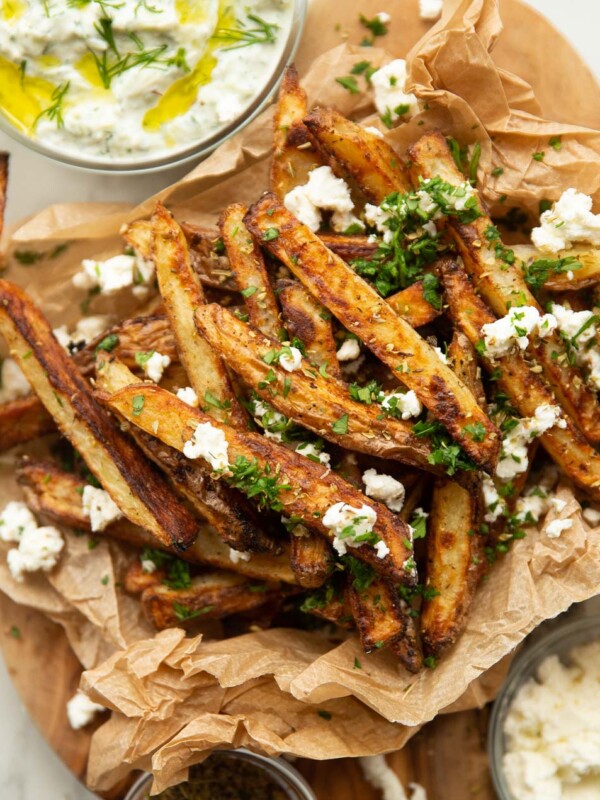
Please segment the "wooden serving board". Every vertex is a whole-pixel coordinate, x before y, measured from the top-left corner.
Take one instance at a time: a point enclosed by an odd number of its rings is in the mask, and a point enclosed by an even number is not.
[[[29,714],[50,745],[70,770],[84,783],[91,736],[94,727],[75,732],[69,727],[66,716],[66,704],[77,688],[82,667],[73,653],[61,628],[40,613],[16,604],[0,593],[0,645],[10,676]],[[489,776],[486,749],[488,709],[441,716],[427,725],[401,750],[387,757],[406,785],[411,780],[426,787],[428,800],[496,800]],[[311,784],[319,800],[380,800],[380,794],[365,781],[357,763],[352,758],[326,762],[298,760],[295,764]],[[108,800],[122,800],[127,789],[125,784],[107,796]],[[52,675],[52,681],[39,681],[39,674]],[[19,637],[10,633],[18,629]]]

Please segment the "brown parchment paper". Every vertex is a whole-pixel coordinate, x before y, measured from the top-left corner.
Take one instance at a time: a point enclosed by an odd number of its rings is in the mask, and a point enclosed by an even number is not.
[[[0,589],[18,602],[40,609],[61,624],[86,670],[81,685],[114,713],[93,737],[88,780],[93,789],[107,789],[133,767],[154,770],[157,790],[184,778],[186,768],[216,746],[231,745],[321,759],[374,754],[397,749],[437,713],[480,706],[492,698],[505,673],[511,652],[536,625],[600,591],[600,529],[590,530],[568,485],[558,492],[567,504],[560,516],[573,518],[573,526],[558,539],[549,539],[543,530],[532,530],[493,568],[478,594],[465,634],[434,670],[411,677],[385,652],[364,657],[354,636],[334,642],[320,634],[277,629],[221,641],[208,634],[187,639],[179,629],[155,634],[143,619],[136,601],[123,595],[117,586],[129,555],[125,548],[101,540],[90,550],[89,539],[65,531],[66,549],[59,565],[50,575],[36,575],[21,585],[12,580],[0,553]],[[378,66],[393,57],[408,56],[411,85],[426,108],[417,118],[385,135],[401,152],[426,129],[437,125],[463,143],[482,142],[480,176],[487,201],[498,211],[517,205],[535,214],[542,198],[556,198],[571,185],[598,198],[600,175],[599,97],[596,82],[567,43],[534,12],[514,0],[502,0],[501,9],[509,34],[503,32],[496,0],[454,0],[447,3],[443,19],[431,28],[418,19],[417,0],[373,0],[341,4],[331,0],[313,0],[298,60],[311,103],[335,104],[341,111],[368,122],[376,119],[369,94],[352,96],[334,81],[363,58]],[[121,204],[57,204],[16,227],[7,243],[8,276],[26,287],[55,324],[72,323],[80,316],[80,296],[70,282],[83,257],[105,257],[121,250],[118,228],[125,222],[151,211],[153,198],[135,209]],[[266,112],[178,183],[159,194],[180,219],[213,224],[221,208],[231,201],[252,202],[267,184],[272,111]],[[359,11],[368,16],[388,8],[393,17],[390,34],[371,49],[357,46],[365,31],[355,22]],[[0,458],[0,504],[17,496],[10,456]],[[96,298],[89,311],[119,316],[133,310],[128,299]],[[17,250],[32,250],[40,255],[33,267],[24,267],[13,257]],[[561,76],[557,85],[541,72],[549,42],[552,47],[552,74]],[[493,166],[504,166],[504,175],[494,180],[486,177]],[[549,136],[562,136],[561,151],[548,147]],[[544,162],[533,161],[531,155],[544,149]],[[56,245],[69,245],[57,254]],[[353,667],[357,656],[363,668]]]

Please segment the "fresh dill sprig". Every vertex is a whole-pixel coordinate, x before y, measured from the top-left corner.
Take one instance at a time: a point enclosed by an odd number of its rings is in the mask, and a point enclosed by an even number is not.
[[[56,87],[51,96],[52,104],[41,112],[35,119],[34,128],[42,117],[46,117],[50,120],[56,122],[57,128],[61,128],[64,126],[63,109],[63,103],[70,86],[70,80]]]
[[[231,46],[224,48],[225,51],[240,49],[256,44],[271,44],[276,42],[276,32],[280,26],[268,22],[257,15],[253,14],[248,14],[246,19],[255,24],[255,27],[250,27],[241,20],[236,20],[237,27],[233,28],[217,28],[212,37],[213,40],[226,43],[231,42]]]

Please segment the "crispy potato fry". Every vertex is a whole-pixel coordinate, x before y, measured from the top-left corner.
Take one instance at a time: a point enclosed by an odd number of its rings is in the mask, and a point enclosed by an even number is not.
[[[349,575],[346,592],[346,597],[356,624],[362,647],[368,653],[391,645],[405,634],[406,626],[406,620],[400,609],[400,601],[393,583],[383,578],[375,579],[366,586],[356,587],[354,580]]]
[[[299,524],[300,531],[292,531],[291,540],[291,565],[300,585],[306,588],[317,588],[322,586],[330,576],[333,568],[333,551],[327,540],[316,533],[308,530],[305,526]]]
[[[312,143],[307,130],[302,121],[308,110],[306,94],[300,85],[297,71],[294,65],[289,65],[285,73],[280,88],[273,121],[274,130],[273,155],[271,164],[270,187],[282,200],[288,192],[297,186],[305,183],[311,170],[322,163]]]
[[[353,555],[371,565],[375,570],[400,582],[411,584],[415,578],[414,572],[404,566],[409,554],[405,543],[408,533],[407,524],[395,517],[385,506],[368,498],[333,473],[324,475],[322,466],[255,433],[243,433],[218,423],[199,410],[188,407],[174,396],[156,386],[144,384],[124,388],[109,398],[108,403],[111,408],[134,425],[156,436],[165,443],[181,451],[186,441],[190,440],[198,425],[209,422],[222,431],[227,442],[229,463],[233,465],[239,458],[244,466],[249,462],[264,476],[270,475],[277,483],[277,498],[282,506],[281,513],[290,518],[297,518],[309,528],[315,530],[332,542],[334,538],[333,532],[323,524],[322,519],[329,507],[340,501],[358,509],[366,504],[375,509],[378,518],[372,531],[389,547],[390,552],[382,558],[378,557],[374,546],[365,543],[352,548]]]
[[[222,237],[232,270],[236,278],[238,288],[244,297],[250,321],[258,330],[275,339],[279,338],[281,327],[279,316],[279,310],[267,272],[261,250],[248,231],[243,221],[248,208],[241,204],[234,204],[227,207],[221,216],[219,223]]]
[[[495,252],[497,241],[486,234],[494,229],[490,218],[480,204],[483,214],[471,224],[461,224],[455,219],[449,219],[449,229],[467,270],[472,276],[480,292],[495,313],[503,317],[512,305],[527,305],[542,310],[518,268],[501,259]],[[594,443],[600,442],[600,408],[596,395],[585,384],[578,369],[570,365],[565,357],[565,349],[558,335],[543,339],[532,337],[530,349],[543,369],[545,375],[566,412],[570,415],[589,440]],[[430,179],[439,176],[452,185],[464,184],[464,177],[456,166],[445,138],[439,131],[430,131],[409,149],[412,175],[416,178]]]
[[[381,406],[368,405],[352,400],[344,383],[319,372],[306,363],[303,369],[289,373],[266,354],[280,351],[281,343],[262,336],[226,310],[214,303],[197,309],[196,320],[203,335],[231,366],[257,393],[281,413],[331,442],[359,451],[393,459],[429,470],[436,470],[428,461],[430,450],[427,444],[412,434],[410,425],[400,420],[382,417]],[[272,362],[267,365],[265,357]]]
[[[303,606],[304,611],[334,624],[344,629],[353,629],[354,623],[352,612],[342,582],[335,577],[317,593],[316,602],[307,604],[305,600]],[[316,595],[308,595],[309,602]]]
[[[571,249],[557,253],[552,259],[561,259],[573,256],[582,266],[573,270],[571,276],[568,270],[559,273],[551,272],[543,284],[544,291],[561,293],[575,291],[597,285],[600,281],[600,249],[594,249],[589,246],[581,245],[574,245]],[[517,266],[522,270],[536,260],[549,258],[531,245],[517,245],[510,245],[518,259]]]
[[[420,400],[448,430],[477,464],[489,471],[494,469],[499,454],[500,440],[498,431],[477,404],[472,394],[440,360],[431,346],[426,342],[379,297],[373,288],[355,273],[338,257],[331,253],[307,227],[301,224],[279,203],[274,195],[268,194],[252,207],[246,219],[247,226],[255,236],[299,278],[305,285],[350,331],[359,333],[364,342],[409,388],[414,390]],[[465,433],[465,426],[480,423],[486,431],[482,441],[476,442]]]
[[[110,416],[94,399],[88,383],[56,340],[47,321],[21,288],[0,280],[0,331],[26,377],[64,435],[81,454],[89,468],[122,511],[131,521],[145,528],[164,543],[183,550],[193,542],[197,534],[197,522],[182,505],[164,480],[121,432]]]
[[[130,565],[127,570],[124,577],[123,584],[125,591],[131,594],[140,594],[150,587],[160,585],[162,581],[166,576],[166,570],[158,568],[151,572],[145,571],[140,559],[136,558]]]
[[[356,182],[367,197],[374,203],[381,203],[385,197],[394,192],[405,192],[409,187],[409,182],[398,154],[384,140],[368,131],[360,125],[347,119],[333,109],[317,108],[304,118],[304,123],[313,137],[324,150],[335,159]]]
[[[600,500],[600,456],[586,440],[569,416],[565,415],[566,428],[553,427],[539,437],[544,448],[562,470],[582,489],[596,500]],[[509,396],[512,404],[523,417],[533,416],[537,407],[543,404],[557,405],[555,396],[539,374],[532,372],[525,358],[517,352],[494,361],[486,357],[484,352],[480,358],[486,370],[496,375],[498,388]],[[465,271],[455,262],[449,259],[442,262],[440,272],[451,317],[474,345],[480,340],[482,325],[495,321],[495,316],[476,293]]]
[[[403,635],[390,645],[390,649],[399,660],[402,665],[410,672],[414,674],[418,673],[422,668],[424,662],[418,627],[415,619],[411,613],[412,609],[406,601],[400,599],[399,604],[399,613],[406,625]]]
[[[245,577],[227,572],[212,572],[192,578],[192,585],[185,589],[175,589],[159,584],[148,587],[141,596],[142,606],[149,620],[160,630],[170,627],[183,626],[198,621],[209,619],[218,619],[235,614],[254,610],[278,597],[281,589],[275,584],[257,584]]]
[[[336,356],[337,351],[329,312],[297,281],[282,279],[277,282],[277,291],[282,308],[285,325],[291,337],[295,337],[301,341],[305,348],[308,360],[320,367],[326,365],[328,374],[336,378],[341,378],[341,370]]]
[[[281,547],[274,539],[261,530],[255,519],[256,515],[244,496],[221,483],[212,480],[209,469],[202,462],[194,463],[185,458],[182,454],[139,429],[133,427],[131,434],[149,459],[159,466],[168,478],[174,489],[185,497],[194,509],[205,521],[209,522],[230,547],[242,551],[273,553],[280,552]],[[108,393],[113,393],[124,387],[138,382],[136,376],[124,365],[115,360],[107,361],[101,360],[98,365],[97,386]]]
[[[220,405],[210,404],[210,414],[219,420],[229,420],[234,424],[245,425],[246,416],[235,395],[224,366],[212,348],[201,337],[195,328],[193,316],[194,309],[204,303],[203,293],[198,280],[191,267],[187,244],[181,230],[164,206],[157,204],[152,220],[153,230],[153,251],[159,285],[177,343],[181,361],[187,372],[191,384],[201,401],[212,395]]]
[[[173,547],[164,545],[148,533],[123,518],[114,522],[97,535],[106,536],[139,548],[147,547],[172,553],[189,562],[232,571],[262,580],[279,581],[296,585],[296,579],[289,565],[290,557],[290,548],[286,541],[282,543],[282,555],[253,554],[249,560],[231,560],[230,549],[211,526],[200,522],[197,540],[183,554]],[[91,532],[89,518],[83,513],[81,493],[86,482],[74,475],[65,472],[51,461],[38,461],[25,458],[20,461],[17,471],[17,480],[23,491],[28,506],[37,514],[58,524]]]
[[[378,243],[370,241],[367,235],[349,235],[336,233],[320,232],[319,237],[326,246],[348,263],[358,259],[372,259],[378,249]]]
[[[441,309],[437,309],[426,300],[423,293],[423,281],[419,281],[406,288],[386,298],[386,302],[393,308],[396,313],[404,319],[411,327],[416,328],[430,323],[442,313]]]
[[[136,368],[135,356],[136,352],[154,350],[170,357],[174,363],[179,359],[174,340],[165,316],[149,316],[132,319],[115,326],[88,344],[80,351],[74,354],[73,360],[82,375],[89,376],[93,373],[96,357],[96,347],[110,335],[115,335],[118,340],[111,352],[130,367]],[[0,404],[0,452],[56,430],[54,421],[35,394],[25,397],[7,404]]]

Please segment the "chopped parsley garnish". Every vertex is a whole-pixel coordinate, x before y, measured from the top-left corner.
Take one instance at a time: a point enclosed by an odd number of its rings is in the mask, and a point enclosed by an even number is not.
[[[352,399],[368,405],[380,402],[383,396],[382,386],[372,379],[369,383],[364,386],[355,383],[349,384],[349,392]]]
[[[328,721],[332,719],[332,714],[329,712],[323,709],[318,709],[317,713],[320,717]]]
[[[424,275],[422,283],[423,285],[423,297],[432,307],[439,311],[442,307],[442,298],[440,290],[440,282],[436,275],[432,273],[428,273]]]
[[[486,431],[485,427],[482,423],[479,422],[467,425],[463,429],[465,433],[469,435],[471,439],[475,442],[483,442],[486,437]]]
[[[550,138],[548,143],[554,150],[559,151],[561,150],[562,146],[562,141],[561,136],[555,136]]]
[[[342,435],[348,433],[348,426],[349,416],[347,413],[343,415],[331,425],[332,429],[334,433]]]
[[[279,237],[279,231],[276,227],[267,228],[263,234],[263,241],[271,241]]]
[[[359,94],[360,90],[355,77],[351,76],[345,76],[343,77],[338,77],[335,79],[337,83],[341,85],[345,89],[352,94]]]
[[[543,161],[545,156],[545,151],[540,151],[542,152],[536,152],[532,154],[532,159],[539,162]]]
[[[254,286],[249,286],[241,291],[241,293],[244,298],[248,298],[252,296],[258,291],[258,287]]]
[[[223,410],[230,410],[231,404],[229,400],[222,401],[213,394],[210,390],[206,390],[204,397],[204,400],[207,405]]]
[[[423,514],[421,509],[418,509],[410,521],[410,526],[413,530],[413,538],[416,539],[425,538],[427,530],[427,515]]]
[[[580,269],[583,265],[575,257],[571,256],[554,260],[545,258],[537,259],[524,267],[524,276],[527,283],[534,291],[538,291],[542,289],[545,282],[552,276]]]
[[[371,20],[362,14],[359,17],[360,23],[368,30],[372,33],[373,38],[385,36],[388,32],[388,23],[384,22],[379,15],[375,15]],[[372,40],[367,42],[367,44],[373,44]]]
[[[445,428],[439,422],[435,421],[421,421],[416,423],[413,428],[413,433],[419,437],[428,437],[431,443],[432,451],[428,458],[430,464],[444,466],[448,475],[452,476],[459,470],[471,471],[477,469],[475,464],[452,438]]]
[[[268,463],[262,468],[257,459],[250,461],[243,456],[238,456],[235,461],[228,469],[230,474],[226,476],[228,483],[234,487],[240,489],[248,497],[257,501],[259,508],[269,508],[275,511],[283,511],[283,505],[279,497],[280,493],[291,488],[290,484],[278,483],[280,471],[279,464],[273,469]]]
[[[110,334],[100,341],[96,348],[96,351],[102,351],[111,352],[118,346],[119,342],[119,338],[117,334]]]
[[[146,352],[135,352],[134,356],[136,364],[141,367],[148,363],[148,362],[156,352],[153,350]]]
[[[189,607],[176,602],[173,602],[173,610],[176,617],[179,621],[187,621],[201,616],[211,612],[216,607],[213,605],[208,605],[200,609],[194,610],[190,609]]]
[[[364,591],[369,588],[372,583],[376,578],[376,573],[373,568],[361,561],[350,555],[343,555],[340,560],[344,566],[352,576],[353,580],[353,587],[358,591]]]
[[[144,408],[145,400],[144,395],[135,395],[132,399],[132,412],[133,416],[139,416]]]

